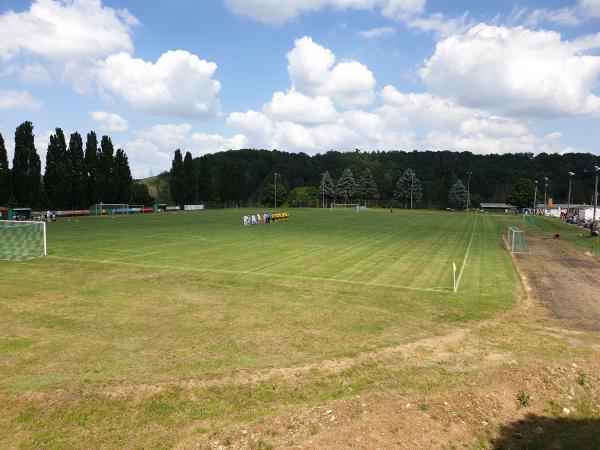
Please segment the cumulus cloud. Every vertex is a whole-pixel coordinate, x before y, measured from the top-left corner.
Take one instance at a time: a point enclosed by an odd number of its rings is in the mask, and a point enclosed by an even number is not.
[[[135,109],[157,115],[199,119],[215,117],[220,114],[220,104],[217,96],[221,87],[220,82],[212,78],[217,68],[215,63],[206,61],[186,51],[179,50],[163,53],[155,63],[145,61],[123,52],[110,56],[100,63],[97,72],[98,85],[106,91],[120,96]]]
[[[96,121],[100,122],[100,130],[108,132],[119,132],[126,131],[129,127],[127,121],[122,117],[118,114],[114,113],[109,113],[101,111],[94,111],[90,112],[90,116]]]
[[[5,11],[0,17],[0,58],[7,61],[22,53],[39,56],[52,60],[64,61],[84,57],[98,58],[119,51],[133,51],[133,46],[129,35],[130,27],[138,23],[137,19],[126,10],[117,10],[102,5],[100,0],[35,0],[26,12]]]
[[[335,65],[336,58],[332,51],[314,42],[308,35],[296,40],[293,49],[287,54],[288,64],[288,69],[292,83],[292,87],[301,93],[311,96],[329,96],[333,102],[345,107],[368,104],[373,101],[376,82],[373,73],[364,65],[356,61],[341,62]]]
[[[305,124],[329,122],[336,117],[336,111],[332,101],[329,97],[323,96],[309,97],[293,89],[286,93],[280,92],[276,92],[273,96],[271,101],[264,105],[263,109],[269,116],[281,121],[291,121]]]
[[[276,0],[225,0],[225,4],[234,13],[246,16],[261,22],[278,25],[286,22],[303,13],[321,10],[327,8],[333,8],[339,10],[353,9],[358,10],[380,10],[385,17],[395,18],[421,12],[425,6],[426,0],[288,0],[284,1]]]
[[[41,108],[41,103],[32,96],[28,91],[22,90],[0,90],[0,110],[35,110]]]
[[[600,47],[600,34],[581,38],[573,41],[564,41],[559,33],[548,31],[532,31],[522,27],[510,28],[480,24],[463,33],[439,41],[432,57],[426,61],[420,73],[421,79],[436,94],[453,99],[468,106],[489,108],[504,114],[539,116],[563,116],[579,114],[598,114],[600,110],[600,98],[593,93],[600,70],[600,58],[588,51]]]

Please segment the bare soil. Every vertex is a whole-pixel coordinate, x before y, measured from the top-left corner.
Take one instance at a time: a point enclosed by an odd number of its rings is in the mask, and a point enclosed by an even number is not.
[[[579,250],[559,239],[553,239],[551,235],[544,235],[531,233],[528,238],[529,255],[517,255],[516,260],[524,282],[529,291],[529,296],[548,312],[549,317],[559,321],[562,326],[573,329],[593,331],[600,331],[600,259]]]

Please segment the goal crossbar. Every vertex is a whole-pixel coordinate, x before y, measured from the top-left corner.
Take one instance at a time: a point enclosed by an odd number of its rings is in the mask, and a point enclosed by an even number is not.
[[[521,253],[528,254],[529,252],[526,246],[525,237],[525,231],[515,227],[509,227],[508,229],[507,242],[508,248],[512,254]]]

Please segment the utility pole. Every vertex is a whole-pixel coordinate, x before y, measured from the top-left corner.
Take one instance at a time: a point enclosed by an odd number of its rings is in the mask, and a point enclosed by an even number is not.
[[[597,205],[598,195],[598,172],[600,169],[600,167],[596,166],[594,166],[595,170],[595,184],[593,200],[594,207],[593,210],[593,216],[590,230],[590,236],[594,236],[595,232],[596,216]]]
[[[413,198],[414,180],[414,174],[412,174],[411,177],[411,181],[410,198],[410,208],[412,212],[413,206]]]
[[[571,210],[571,194],[572,178],[575,173],[570,171],[569,172],[569,189],[568,196],[567,213],[567,217],[568,219],[570,208]]]
[[[467,193],[467,202],[466,209],[467,213],[468,213],[470,205],[470,180],[472,173],[472,171],[468,171],[467,174],[468,174]]]
[[[548,177],[544,177],[545,182],[544,185],[544,216],[548,215],[547,214],[547,187],[549,178]]]
[[[534,197],[533,214],[536,215],[537,213],[537,198],[538,182],[539,181],[535,180],[535,188]]]
[[[274,172],[274,195],[275,209],[277,209],[277,172]]]

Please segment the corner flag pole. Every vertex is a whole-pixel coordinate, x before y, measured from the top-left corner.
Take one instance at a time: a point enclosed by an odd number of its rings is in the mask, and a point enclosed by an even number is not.
[[[456,293],[457,291],[456,274],[456,272],[457,268],[455,263],[453,259],[452,265],[453,263],[453,278],[454,282],[453,287],[453,292]]]

